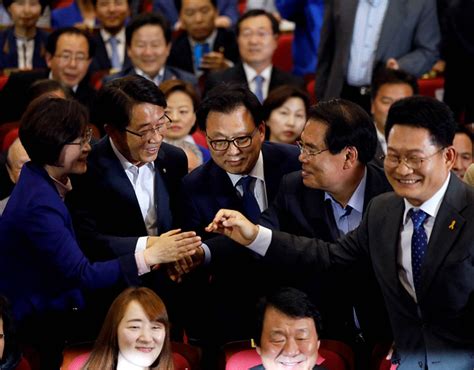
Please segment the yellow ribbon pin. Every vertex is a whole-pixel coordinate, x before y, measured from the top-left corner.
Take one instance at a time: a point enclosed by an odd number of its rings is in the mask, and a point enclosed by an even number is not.
[[[451,223],[448,227],[450,230],[454,230],[454,228],[456,223],[455,219],[454,221],[453,219]]]

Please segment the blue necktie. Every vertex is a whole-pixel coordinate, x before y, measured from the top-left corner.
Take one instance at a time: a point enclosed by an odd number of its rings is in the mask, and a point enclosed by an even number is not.
[[[208,53],[210,51],[208,43],[196,43],[194,47],[194,61],[195,71],[199,70],[201,65],[201,61],[202,57]]]
[[[257,75],[254,79],[256,86],[255,90],[255,94],[258,99],[261,102],[259,103],[263,103],[263,85],[264,79],[261,75]]]
[[[251,185],[255,177],[249,176],[245,176],[240,179],[237,183],[237,185],[241,185],[243,189],[242,202],[244,215],[253,222],[257,222],[260,216],[261,212],[257,201],[251,188]]]
[[[428,242],[427,235],[423,226],[424,221],[430,216],[423,211],[419,210],[410,209],[408,213],[413,223],[413,230],[411,246],[412,267],[413,273],[413,278],[416,292],[419,293],[421,285],[421,269],[425,253],[426,253]]]
[[[118,48],[118,41],[116,37],[112,35],[109,39],[109,41],[111,48],[112,53],[111,58],[111,65],[113,69],[121,69],[121,65],[119,57]]]

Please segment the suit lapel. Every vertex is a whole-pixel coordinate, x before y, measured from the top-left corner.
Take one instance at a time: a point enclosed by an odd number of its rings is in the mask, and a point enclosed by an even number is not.
[[[100,167],[103,172],[103,179],[109,184],[110,188],[115,190],[119,195],[120,199],[124,199],[122,205],[127,205],[128,211],[127,217],[131,220],[140,220],[142,228],[146,231],[146,229],[138,202],[133,187],[120,162],[113,151],[107,135],[103,140],[106,141],[97,144],[100,149],[98,149],[104,153],[98,153],[98,160]]]
[[[281,178],[281,174],[279,170],[279,158],[274,154],[278,153],[272,153],[272,148],[264,143],[262,146],[263,163],[264,169],[265,184],[267,195],[267,200],[269,205],[276,196]]]
[[[208,179],[210,188],[214,198],[217,203],[218,209],[225,208],[237,208],[241,211],[241,203],[236,191],[229,177],[226,172],[219,167],[213,162],[210,162],[209,165],[211,166]]]
[[[386,53],[387,48],[389,47],[392,40],[392,35],[398,34],[401,25],[403,25],[403,21],[408,16],[407,11],[407,0],[389,0],[389,2],[382,25],[382,27],[376,51],[375,61],[381,60]]]
[[[335,241],[340,237],[333,214],[332,209],[328,209],[328,206],[324,199],[324,192],[321,190],[312,189],[304,186],[302,189],[303,191],[301,204],[304,210],[303,214],[307,215],[311,233],[315,237],[321,238],[322,235],[327,234],[329,235],[331,239],[324,238],[324,240]],[[324,232],[321,230],[313,230],[323,224],[328,228]]]
[[[437,271],[448,253],[453,247],[466,221],[459,212],[467,206],[465,191],[460,181],[451,173],[451,179],[437,215],[430,238],[427,253],[422,268],[422,286],[421,299],[428,290],[435,276]]]

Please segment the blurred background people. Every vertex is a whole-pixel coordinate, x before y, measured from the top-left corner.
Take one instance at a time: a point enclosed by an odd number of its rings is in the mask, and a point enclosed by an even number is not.
[[[9,13],[13,22],[12,26],[0,32],[0,69],[11,68],[17,68],[23,70],[30,70],[36,68],[46,68],[46,63],[45,56],[48,33],[37,27],[38,20],[46,4],[46,0],[3,0],[3,4]]]
[[[462,181],[468,168],[473,162],[473,135],[465,126],[458,125],[453,141],[453,145],[456,151],[457,155],[455,163],[453,167],[453,171]]]
[[[51,12],[51,27],[54,29],[58,29],[68,27],[75,27],[87,30],[88,29],[93,29],[97,24],[94,5],[92,0],[75,0],[68,6],[55,9]]]
[[[101,330],[88,360],[82,369],[86,370],[107,369],[151,369],[174,370],[170,340],[170,325],[166,308],[162,300],[152,290],[143,287],[139,288],[133,287],[125,290],[114,300],[108,312]]]
[[[263,119],[267,127],[266,136],[269,141],[290,144],[294,144],[299,137],[304,128],[310,104],[310,99],[309,95],[306,91],[299,88],[288,85],[283,85],[271,91],[263,104]]]

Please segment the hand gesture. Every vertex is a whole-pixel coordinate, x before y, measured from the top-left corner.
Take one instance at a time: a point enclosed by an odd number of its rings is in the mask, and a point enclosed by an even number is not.
[[[234,210],[220,209],[211,223],[204,229],[208,232],[214,232],[222,234],[243,245],[246,246],[255,240],[258,233],[258,226],[249,221],[248,219],[239,212]]]
[[[187,256],[193,255],[201,244],[201,238],[194,232],[181,232],[181,229],[175,229],[162,234],[158,237],[149,237],[147,241],[147,246],[144,252],[145,260],[148,266],[152,266],[158,264],[172,262],[179,260]]]
[[[173,263],[168,264],[166,268],[167,269],[167,273],[171,280],[179,283],[184,275],[191,272],[203,263],[204,259],[204,252],[203,248],[199,247],[194,255],[190,256],[187,256],[180,260]]]
[[[218,51],[212,51],[202,56],[201,63],[200,67],[203,69],[216,70],[220,70],[228,68],[228,66],[222,50]]]

